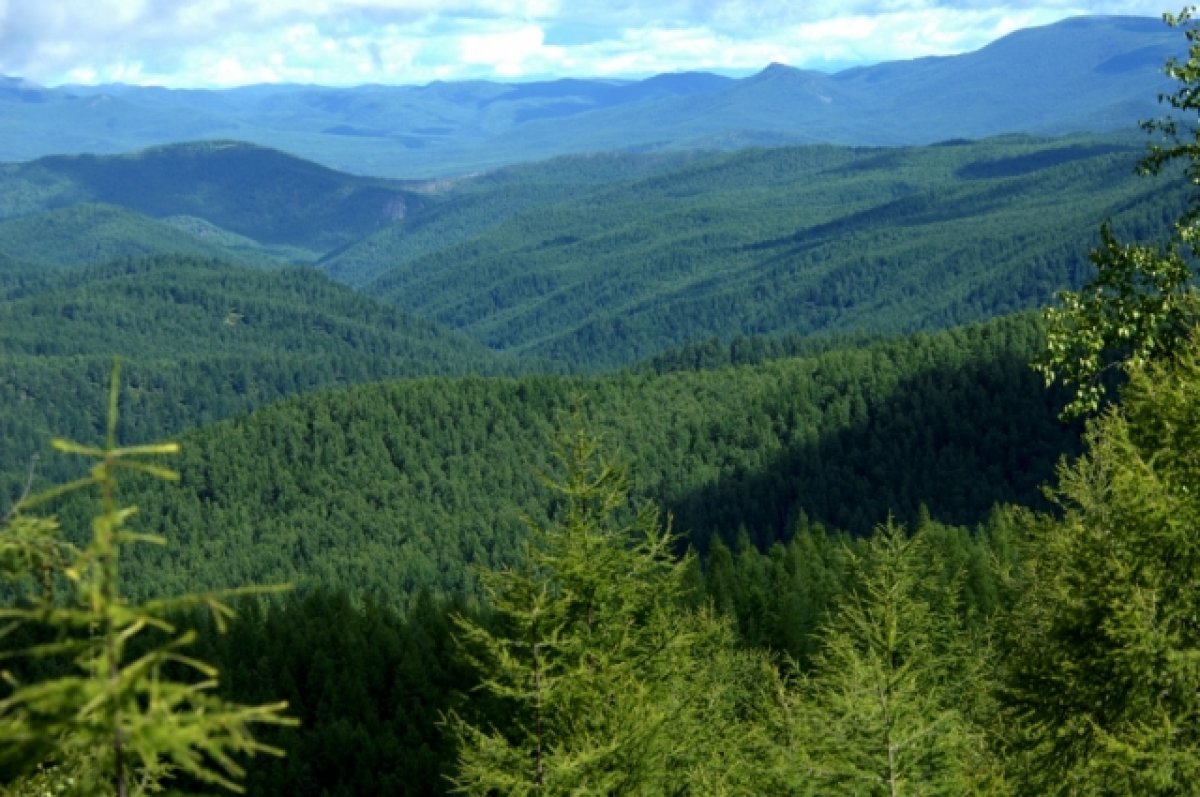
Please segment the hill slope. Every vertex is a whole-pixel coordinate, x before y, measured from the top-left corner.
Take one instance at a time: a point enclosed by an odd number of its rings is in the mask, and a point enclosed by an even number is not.
[[[256,253],[256,248],[246,248],[240,253],[174,226],[113,205],[82,203],[62,208],[0,221],[0,253],[10,264],[9,268],[0,260],[0,271],[8,271],[16,263],[58,267],[96,265],[121,258],[170,252],[199,257],[216,258],[237,262]]]
[[[382,228],[429,201],[409,183],[348,175],[269,149],[237,142],[209,142],[168,145],[119,156],[49,156],[26,164],[8,164],[0,167],[0,215],[17,216],[78,203],[99,202],[118,205],[154,218],[193,216],[263,244],[284,244],[304,250],[309,259]]]
[[[479,199],[457,206],[452,196],[436,209],[438,228],[471,232],[439,237],[450,246],[436,250],[421,246],[427,216],[420,213],[321,262],[320,267],[345,278],[395,264],[364,289],[405,309],[464,331],[492,348],[512,350],[593,368],[626,364],[701,338],[788,332],[901,331],[948,326],[1039,305],[1087,272],[1086,253],[1094,243],[1099,219],[1112,218],[1118,229],[1135,237],[1156,237],[1185,198],[1181,179],[1143,180],[1133,173],[1142,145],[1133,137],[1011,138],[906,149],[783,148],[695,158],[668,171],[601,186],[514,210],[480,225]]]
[[[176,256],[122,261],[103,266],[10,282],[0,306],[0,406],[6,407],[0,426],[0,506],[17,494],[14,486],[33,453],[44,451],[51,434],[94,439],[100,430],[104,387],[114,354],[124,357],[130,387],[125,434],[150,439],[230,416],[297,392],[389,377],[504,372],[514,367],[463,337],[370,300],[310,270],[255,271],[211,261]],[[39,473],[50,480],[62,476],[67,465],[55,457],[44,457]]]
[[[321,248],[336,245],[316,262],[321,270],[403,310],[460,330],[486,346],[586,370],[625,365],[701,338],[759,334],[867,331],[895,332],[948,326],[1042,304],[1059,288],[1078,284],[1100,220],[1108,218],[1133,237],[1156,237],[1185,198],[1179,179],[1138,180],[1133,167],[1143,148],[1140,136],[1126,134],[1042,139],[1012,137],[911,148],[808,147],[721,153],[568,156],[467,178],[424,184],[363,180],[250,145],[178,145],[127,156],[52,158],[0,169],[0,194],[9,208],[58,205],[100,194],[162,216],[156,221],[126,209],[84,203],[0,221],[0,252],[16,262],[74,264],[151,251],[180,251],[257,264],[277,264],[279,258],[315,259]],[[390,222],[378,216],[388,201],[403,218]],[[299,196],[294,205],[275,198]]]
[[[661,153],[653,155],[618,153],[600,153],[581,156],[568,156],[513,166],[455,181],[445,181],[431,197],[431,202],[399,221],[323,257],[316,266],[324,272],[351,285],[362,287],[396,266],[470,240],[512,218],[550,206],[594,195],[598,191],[669,173],[706,156],[699,153]]]

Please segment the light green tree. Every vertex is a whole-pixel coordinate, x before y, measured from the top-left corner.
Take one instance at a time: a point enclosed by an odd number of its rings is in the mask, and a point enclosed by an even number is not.
[[[1134,367],[1120,403],[1089,425],[1086,452],[1075,464],[1061,466],[1055,493],[1062,515],[1028,515],[1027,568],[1015,585],[1020,598],[1009,623],[1006,701],[1019,734],[1013,739],[1026,751],[1016,770],[1024,772],[1030,793],[1069,795],[1200,795],[1200,361],[1195,337],[1168,360]]]
[[[136,509],[122,506],[116,496],[119,474],[139,473],[172,481],[178,476],[149,458],[178,451],[176,443],[118,446],[116,440],[119,367],[114,366],[109,394],[107,438],[102,448],[57,439],[56,449],[95,461],[87,477],[20,500],[0,527],[0,565],[23,599],[0,609],[0,639],[9,639],[25,628],[39,629],[46,641],[2,649],[4,658],[29,657],[40,662],[57,661],[62,675],[24,682],[5,669],[6,692],[0,702],[0,762],[26,774],[6,788],[11,794],[136,795],[159,791],[177,773],[237,791],[241,770],[236,755],[278,751],[255,740],[250,729],[254,723],[288,724],[283,705],[239,706],[216,697],[217,671],[185,652],[195,633],[177,627],[170,617],[186,609],[206,605],[220,625],[233,615],[225,599],[257,589],[130,603],[121,594],[120,571],[122,548],[133,543],[163,544],[163,538],[134,531],[129,524]],[[55,519],[31,515],[30,511],[65,494],[96,489],[100,500],[90,536],[80,547],[67,543]]]
[[[1049,311],[1049,349],[1038,366],[1049,377],[1060,376],[1078,391],[1069,411],[1095,411],[1103,394],[1098,381],[1105,369],[1118,367],[1129,376],[1119,402],[1088,425],[1086,454],[1076,463],[1062,466],[1054,493],[1062,515],[1025,514],[1026,556],[1011,585],[1018,599],[1008,621],[1003,696],[1011,721],[1014,767],[1028,792],[1065,795],[1200,795],[1200,580],[1200,463],[1196,455],[1200,425],[1200,383],[1195,326],[1200,316],[1194,270],[1200,239],[1200,206],[1195,200],[1182,213],[1166,246],[1121,245],[1105,230],[1102,249],[1093,255],[1101,274],[1082,294],[1065,294],[1063,307]],[[1180,84],[1174,93],[1163,97],[1173,114],[1143,126],[1159,136],[1140,166],[1150,174],[1179,163],[1191,185],[1200,185],[1200,35],[1190,7],[1167,22],[1184,30],[1189,46],[1186,60],[1169,60],[1166,72]]]
[[[1094,279],[1077,292],[1060,292],[1058,306],[1044,310],[1048,343],[1044,354],[1033,364],[1049,384],[1059,380],[1074,392],[1063,414],[1070,418],[1094,412],[1102,405],[1110,380],[1105,375],[1138,366],[1173,351],[1186,337],[1200,315],[1194,268],[1200,241],[1200,204],[1194,203],[1182,211],[1169,240],[1163,244],[1121,243],[1106,223],[1101,229],[1101,244],[1089,256],[1098,271]],[[1191,185],[1200,185],[1200,129],[1195,120],[1200,108],[1200,30],[1191,23],[1193,8],[1188,8],[1178,15],[1165,14],[1166,23],[1184,30],[1189,46],[1186,60],[1170,59],[1164,71],[1179,84],[1175,92],[1159,98],[1173,109],[1168,116],[1142,124],[1145,129],[1158,137],[1138,166],[1144,174],[1157,174],[1180,161]]]
[[[582,795],[757,794],[771,779],[767,725],[780,693],[774,671],[762,655],[737,651],[730,626],[709,611],[687,612],[681,607],[688,561],[673,556],[673,537],[651,506],[631,507],[624,471],[602,458],[597,440],[581,431],[568,434],[559,454],[565,477],[553,486],[563,501],[557,523],[532,527],[524,564],[514,569],[484,572],[482,580],[496,618],[490,624],[461,620],[462,644],[482,674],[484,694],[499,703],[506,719],[489,724],[454,714],[446,722],[461,746],[454,781],[457,792],[480,795]]]
[[[984,650],[968,636],[954,612],[955,588],[937,588],[921,536],[910,536],[890,521],[852,553],[852,566],[860,583],[824,628],[811,672],[800,677],[791,704],[795,726],[793,794],[899,797],[903,795],[995,795],[1007,793],[1004,780],[976,719],[987,691]]]

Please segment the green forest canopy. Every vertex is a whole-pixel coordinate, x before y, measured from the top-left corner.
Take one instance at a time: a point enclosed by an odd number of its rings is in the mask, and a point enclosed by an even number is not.
[[[1057,403],[1026,364],[1042,340],[1034,318],[1018,317],[979,326],[744,366],[662,374],[630,372],[600,377],[432,378],[386,382],[301,396],[184,435],[180,486],[129,494],[147,524],[173,529],[171,547],[146,551],[139,590],[283,581],[378,592],[405,606],[422,587],[446,594],[473,590],[470,565],[510,563],[520,550],[525,517],[542,518],[552,509],[537,474],[546,468],[545,440],[561,414],[581,404],[595,429],[631,461],[637,494],[652,498],[675,516],[676,528],[703,551],[713,537],[732,542],[743,528],[760,548],[790,537],[801,515],[861,534],[893,512],[901,519],[916,518],[924,506],[941,521],[970,524],[982,521],[997,501],[1038,502],[1038,489],[1062,453],[1073,449],[1076,431],[1057,422]]]

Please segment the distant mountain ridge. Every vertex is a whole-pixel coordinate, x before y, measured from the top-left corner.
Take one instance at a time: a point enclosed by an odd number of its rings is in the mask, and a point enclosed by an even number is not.
[[[200,217],[222,228],[269,245],[284,243],[321,253],[357,239],[399,219],[427,202],[409,183],[349,175],[270,149],[227,140],[159,146],[120,156],[68,155],[48,156],[27,164],[0,165],[0,219],[82,202],[96,202],[118,205],[155,218],[184,215]]]
[[[56,153],[114,153],[182,140],[231,138],[277,148],[353,173],[413,177],[443,176],[563,154],[615,150],[730,149],[750,145],[775,145],[819,142],[852,145],[906,145],[1017,132],[1039,134],[1122,129],[1161,111],[1153,100],[1167,84],[1161,68],[1168,57],[1184,53],[1184,37],[1154,18],[1087,16],[1014,32],[973,53],[884,63],[830,74],[774,64],[744,80],[699,72],[661,75],[640,81],[569,79],[518,84],[480,81],[344,88],[290,85],[260,85],[220,91],[180,90],[122,85],[39,87],[17,78],[0,78],[0,161],[25,160]]]

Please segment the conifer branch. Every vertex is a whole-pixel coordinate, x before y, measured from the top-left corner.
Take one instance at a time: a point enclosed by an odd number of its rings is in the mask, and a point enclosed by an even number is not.
[[[39,455],[35,452],[31,457],[27,471],[25,483],[23,488],[19,496],[12,504],[9,509],[0,519],[0,526],[7,524],[28,498],[31,492],[36,473],[36,467],[39,460]]]

